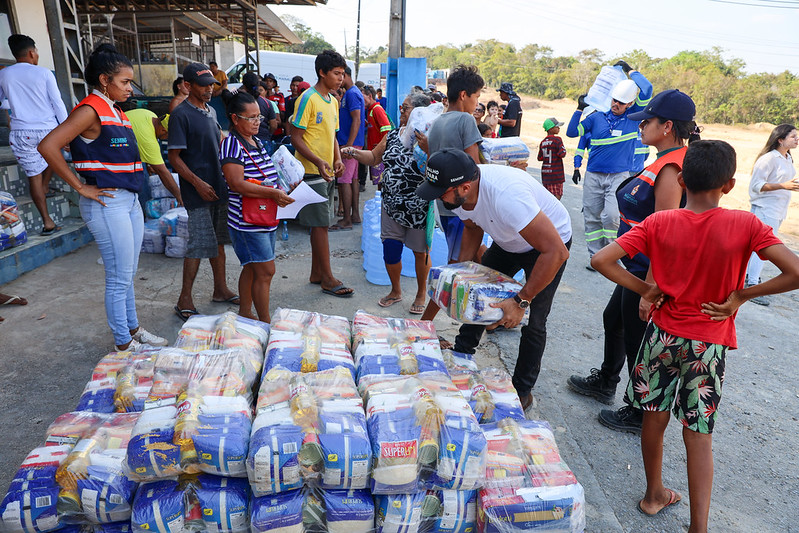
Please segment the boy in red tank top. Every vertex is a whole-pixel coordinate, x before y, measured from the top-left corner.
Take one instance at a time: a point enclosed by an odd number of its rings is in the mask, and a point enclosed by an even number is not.
[[[678,181],[686,190],[686,208],[656,212],[595,255],[590,264],[612,281],[640,294],[655,305],[627,388],[627,397],[633,406],[644,411],[641,444],[647,483],[646,496],[637,505],[641,512],[652,515],[682,499],[678,492],[665,488],[662,479],[663,440],[671,409],[682,424],[687,457],[691,520],[690,533],[707,531],[713,472],[712,434],[724,378],[726,351],[737,348],[734,320],[738,307],[751,298],[799,289],[799,258],[775,237],[771,229],[750,213],[718,207],[720,198],[734,187],[736,162],[734,148],[722,141],[696,141],[689,146]],[[752,251],[776,265],[782,274],[764,283],[743,289],[747,263]],[[640,279],[621,268],[615,261],[640,252],[650,258],[654,284]]]

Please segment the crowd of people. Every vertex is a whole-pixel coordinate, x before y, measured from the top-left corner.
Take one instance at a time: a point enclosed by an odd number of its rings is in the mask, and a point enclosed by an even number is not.
[[[516,328],[529,311],[529,321],[522,326],[513,382],[523,407],[530,408],[547,341],[547,319],[568,260],[573,236],[570,214],[562,203],[565,148],[558,134],[563,123],[552,117],[542,124],[547,134],[539,148],[543,184],[520,168],[486,163],[479,148],[486,137],[518,137],[522,121],[521,100],[507,81],[497,89],[505,109],[495,102],[479,103],[486,84],[475,67],[459,66],[449,74],[445,95],[432,88],[411,90],[399,107],[398,128],[389,120],[380,88],[357,84],[342,55],[329,50],[316,56],[314,85],[296,76],[285,99],[274,76],[247,72],[235,92],[218,66],[190,63],[176,81],[168,119],[142,109],[125,114],[117,104],[131,97],[132,63],[109,44],[100,45],[89,57],[84,77],[93,90],[68,116],[62,104],[33,91],[53,76],[37,66],[36,44],[28,37],[13,34],[8,41],[18,63],[0,71],[0,95],[9,99],[12,111],[12,149],[29,177],[37,206],[47,171],[56,174],[81,195],[80,214],[97,242],[105,270],[105,307],[116,350],[137,349],[141,344],[166,345],[166,340],[147,331],[138,323],[134,286],[144,227],[139,197],[147,164],[187,211],[189,237],[175,313],[184,321],[197,313],[192,294],[201,259],[208,259],[213,273],[213,301],[239,304],[239,315],[270,321],[270,287],[275,274],[276,210],[295,201],[280,183],[271,154],[279,144],[290,144],[304,170],[303,182],[328,201],[303,206],[296,220],[309,230],[312,255],[308,280],[329,296],[352,297],[355,291],[332,273],[329,234],[361,224],[358,195],[368,175],[381,187],[381,240],[391,289],[377,304],[387,308],[403,300],[400,279],[402,249],[413,251],[418,287],[409,311],[431,321],[440,309],[426,300],[425,283],[430,266],[427,228],[433,215],[446,236],[448,262],[475,261],[511,276],[523,269],[524,285],[516,296],[493,305],[502,309],[504,317],[487,329]],[[706,531],[712,483],[712,434],[723,383],[726,351],[737,347],[734,314],[746,300],[768,305],[767,295],[799,288],[799,259],[774,235],[787,213],[792,191],[799,190],[790,153],[799,143],[797,129],[787,124],[776,127],[756,162],[750,186],[752,213],[719,208],[719,199],[735,186],[736,152],[726,142],[700,140],[691,97],[673,88],[656,93],[644,75],[619,61],[628,78],[614,88],[609,112],[588,112],[582,96],[565,132],[590,150],[582,189],[586,244],[591,257],[589,266],[617,284],[603,313],[604,355],[600,368],[568,379],[571,390],[611,404],[627,361],[625,407],[599,412],[599,422],[613,429],[640,433],[648,489],[637,507],[650,516],[681,500],[681,494],[664,486],[661,475],[663,437],[671,409],[682,425],[687,457],[692,531]],[[414,141],[427,157],[424,171],[400,136],[414,109],[444,102],[447,108],[426,133],[415,131]],[[454,351],[474,354],[486,327],[464,324],[454,340]],[[237,294],[227,285],[225,248],[229,243],[241,264]],[[211,98],[223,96],[231,129],[222,132]],[[656,149],[657,158],[644,169],[636,169],[639,144]],[[167,138],[167,162],[180,178],[177,188],[158,149],[157,138]],[[762,261],[771,261],[781,273],[761,284]],[[27,303],[24,298],[0,293],[0,305]],[[57,231],[43,209],[44,233]],[[74,171],[63,157],[64,146],[70,147]],[[493,238],[490,247],[482,245],[484,233]]]

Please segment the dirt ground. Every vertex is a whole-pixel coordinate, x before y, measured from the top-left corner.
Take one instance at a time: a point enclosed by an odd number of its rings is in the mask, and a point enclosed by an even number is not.
[[[748,187],[751,172],[758,153],[764,145],[774,125],[765,123],[743,126],[731,126],[720,124],[705,124],[698,122],[703,127],[702,138],[727,140],[735,149],[738,157],[736,179],[736,185],[729,195],[724,198],[722,205],[733,208],[750,210]],[[522,128],[522,139],[530,146],[532,154],[530,165],[536,167],[540,166],[535,160],[539,142],[546,136],[542,126],[545,119],[553,116],[567,125],[576,107],[576,102],[568,99],[549,101],[522,96],[523,119]],[[780,232],[799,236],[799,194],[795,194],[791,203],[788,216],[780,228]],[[578,140],[566,137],[564,124],[560,134],[569,153],[566,160],[566,168],[571,167]],[[497,93],[492,89],[483,91],[481,102],[486,103],[493,98],[501,103]],[[650,163],[654,158],[654,150],[650,155]]]

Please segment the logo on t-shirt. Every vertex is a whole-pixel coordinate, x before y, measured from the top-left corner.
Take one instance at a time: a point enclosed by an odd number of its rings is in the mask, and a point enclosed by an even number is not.
[[[632,188],[631,195],[635,195],[639,189],[640,185],[636,185],[633,189]]]
[[[316,117],[316,124],[321,124],[323,120],[323,112],[319,111],[321,112],[317,112]]]

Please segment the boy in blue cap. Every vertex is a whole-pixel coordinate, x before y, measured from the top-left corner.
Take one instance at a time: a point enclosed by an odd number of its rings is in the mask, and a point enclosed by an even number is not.
[[[627,397],[633,407],[643,410],[641,445],[647,484],[646,494],[637,506],[644,514],[653,515],[682,499],[678,493],[665,487],[662,480],[663,439],[671,408],[683,427],[683,438],[686,449],[691,521],[689,532],[706,531],[712,488],[713,468],[712,435],[725,374],[726,350],[737,348],[734,318],[738,308],[751,298],[799,289],[799,258],[775,237],[771,229],[749,212],[719,208],[719,200],[735,186],[736,157],[734,149],[726,142],[714,140],[693,142],[687,150],[678,182],[686,189],[687,202],[685,208],[656,212],[595,254],[591,262],[593,267],[614,282],[638,293],[654,305],[627,391]],[[772,262],[781,270],[781,274],[765,283],[743,288],[747,262],[752,252]],[[626,256],[632,257],[641,252],[650,259],[653,284],[626,271],[617,261]]]

